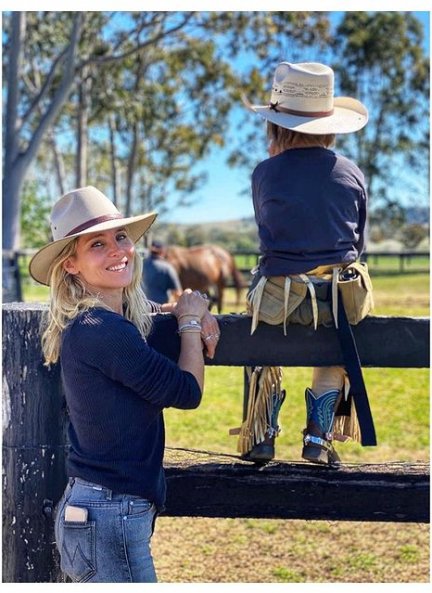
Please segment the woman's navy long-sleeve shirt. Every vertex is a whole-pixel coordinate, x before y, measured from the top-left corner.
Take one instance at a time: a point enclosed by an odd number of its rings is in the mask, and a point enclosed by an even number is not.
[[[165,441],[164,421],[162,411],[166,407],[189,409],[197,408],[201,400],[201,391],[194,376],[151,348],[141,336],[135,325],[117,313],[100,308],[93,308],[76,317],[63,332],[60,362],[70,421],[69,431],[70,449],[67,461],[68,475],[100,484],[116,492],[140,496],[154,502],[159,509],[164,505],[166,488],[162,464]]]

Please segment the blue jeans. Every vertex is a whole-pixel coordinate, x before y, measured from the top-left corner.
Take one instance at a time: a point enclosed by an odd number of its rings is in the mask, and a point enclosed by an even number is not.
[[[61,569],[75,582],[157,582],[150,545],[156,516],[156,509],[153,503],[140,497],[116,493],[102,486],[76,478],[71,478],[56,508],[55,525],[56,544],[61,558]],[[70,521],[65,521],[65,510],[68,505],[87,509],[87,518]]]

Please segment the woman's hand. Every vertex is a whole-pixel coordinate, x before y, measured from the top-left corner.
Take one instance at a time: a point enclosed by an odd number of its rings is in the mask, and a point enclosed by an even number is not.
[[[202,295],[199,291],[193,291],[186,289],[181,296],[172,312],[176,317],[180,326],[195,318],[201,325],[201,337],[204,347],[206,356],[213,359],[220,334],[220,330],[216,319],[208,310],[209,303],[207,299],[206,295]]]
[[[193,291],[190,289],[186,289],[179,298],[175,307],[172,311],[180,325],[183,319],[194,318],[201,322],[202,319],[207,312],[208,314],[208,300],[202,296],[199,291]]]
[[[204,316],[201,321],[202,328],[201,333],[201,337],[205,347],[205,353],[208,358],[213,359],[215,352],[219,339],[220,335],[220,331],[218,323],[215,317],[207,310]]]

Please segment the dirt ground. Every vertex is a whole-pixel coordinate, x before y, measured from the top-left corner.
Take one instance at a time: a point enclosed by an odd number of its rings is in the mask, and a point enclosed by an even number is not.
[[[228,583],[232,582],[251,583],[333,583],[360,582],[383,583],[424,583],[430,581],[429,536],[429,525],[406,523],[374,523],[286,520],[175,518],[162,516],[158,518],[152,546],[159,581],[169,583]]]

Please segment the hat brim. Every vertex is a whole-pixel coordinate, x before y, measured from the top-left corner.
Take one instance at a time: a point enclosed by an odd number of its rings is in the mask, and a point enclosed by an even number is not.
[[[51,242],[40,249],[32,258],[29,265],[29,271],[31,276],[38,282],[49,286],[50,282],[51,265],[56,258],[71,241],[77,237],[92,233],[126,227],[129,236],[135,244],[151,226],[157,217],[157,213],[152,212],[147,214],[131,217],[117,219],[100,223],[89,228],[84,231],[71,235],[63,239]]]
[[[306,134],[343,134],[357,131],[363,128],[368,122],[368,112],[365,106],[358,100],[348,97],[338,97],[334,99],[334,110],[332,115],[323,117],[305,117],[276,111],[268,106],[252,105],[247,99],[243,98],[243,102],[248,109],[269,121],[281,127]]]

